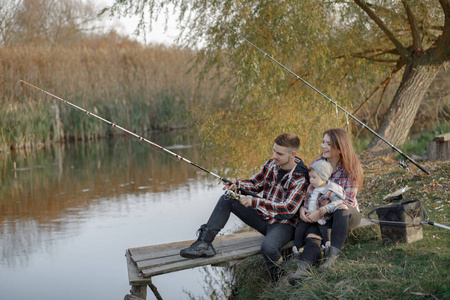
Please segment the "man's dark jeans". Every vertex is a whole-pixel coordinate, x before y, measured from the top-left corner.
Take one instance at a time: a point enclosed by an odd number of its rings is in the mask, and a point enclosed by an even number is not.
[[[261,246],[261,251],[264,258],[269,269],[282,257],[279,249],[294,238],[294,234],[295,228],[288,224],[282,224],[276,223],[268,226],[268,221],[263,219],[254,208],[249,207],[247,208],[240,204],[239,201],[229,198],[223,195],[217,203],[207,223],[208,229],[212,231],[215,237],[225,225],[230,217],[230,213],[234,213],[239,218],[246,224],[266,236]]]

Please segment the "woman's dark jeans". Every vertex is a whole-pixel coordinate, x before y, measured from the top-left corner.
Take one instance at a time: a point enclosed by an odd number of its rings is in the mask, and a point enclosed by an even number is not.
[[[331,231],[331,246],[341,250],[344,245],[349,230],[355,229],[359,224],[361,220],[361,216],[359,212],[354,208],[349,206],[349,209],[338,209],[334,212],[331,220],[332,224]],[[321,233],[318,226],[309,226],[304,235],[305,237],[305,245],[300,260],[308,261],[312,265],[316,264],[321,255],[320,251],[320,247],[317,247],[316,242],[312,243],[312,239],[308,244],[308,235],[312,234],[320,237]]]

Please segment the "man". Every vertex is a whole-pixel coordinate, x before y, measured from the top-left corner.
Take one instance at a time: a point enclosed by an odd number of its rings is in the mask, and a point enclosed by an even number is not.
[[[262,192],[262,197],[254,197],[241,195],[238,201],[224,195],[220,198],[207,223],[200,227],[198,239],[191,246],[180,251],[180,255],[187,258],[208,257],[216,255],[212,242],[217,234],[225,225],[232,212],[245,223],[266,236],[261,246],[261,251],[266,263],[273,282],[276,282],[284,272],[279,266],[283,260],[280,251],[281,247],[293,239],[295,230],[296,214],[301,204],[308,182],[308,171],[301,159],[296,156],[300,146],[300,141],[297,135],[290,133],[284,133],[275,138],[273,148],[273,157],[264,164],[259,172],[247,180],[230,180],[233,184],[225,183],[224,189],[236,191],[237,186],[256,193]]]

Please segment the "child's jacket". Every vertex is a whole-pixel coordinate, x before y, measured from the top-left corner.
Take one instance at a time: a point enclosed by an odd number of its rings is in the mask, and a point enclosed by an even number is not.
[[[344,189],[339,185],[332,181],[328,180],[324,191],[318,194],[316,205],[316,210],[325,205],[327,212],[322,218],[318,220],[318,223],[322,225],[331,218],[331,215],[335,210],[338,205],[344,203],[343,199],[345,198]],[[307,195],[305,201],[303,205],[307,208],[313,191],[315,190],[311,183],[308,187],[306,195]]]

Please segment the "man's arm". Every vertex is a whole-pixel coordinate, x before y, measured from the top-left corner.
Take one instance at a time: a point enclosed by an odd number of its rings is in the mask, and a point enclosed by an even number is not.
[[[304,195],[306,192],[306,186],[307,182],[305,176],[300,176],[291,182],[286,196],[282,202],[280,199],[281,195],[273,195],[272,199],[258,198],[252,197],[252,207],[258,210],[264,214],[272,217],[278,219],[289,219],[295,216],[295,214],[298,210],[303,200]],[[273,197],[279,197],[274,199]]]
[[[349,178],[347,173],[341,172],[343,173],[337,174],[338,175],[334,178],[330,179],[342,187],[344,190],[345,197],[344,200],[345,203],[351,206],[354,206],[355,201],[358,190],[359,185],[357,180],[355,179],[351,179]]]
[[[254,174],[250,179],[244,180],[238,180],[237,184],[241,187],[247,190],[259,193],[263,190],[264,186],[264,182],[269,169],[269,165],[271,160],[269,160],[262,166],[258,173]]]

